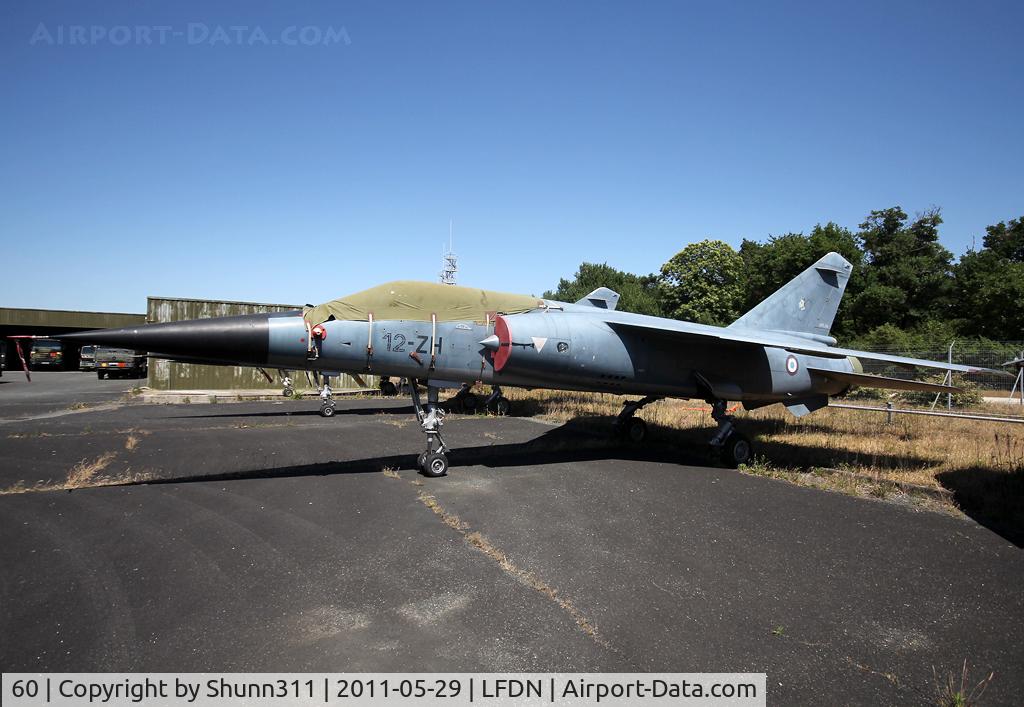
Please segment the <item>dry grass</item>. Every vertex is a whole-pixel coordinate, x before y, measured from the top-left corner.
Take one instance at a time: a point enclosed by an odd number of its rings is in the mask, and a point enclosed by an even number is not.
[[[809,470],[818,467],[836,467],[891,481],[907,482],[940,488],[939,473],[965,469],[984,468],[1007,473],[1024,472],[1024,426],[971,420],[896,415],[892,424],[886,424],[886,414],[828,407],[801,419],[794,418],[779,405],[750,412],[739,408],[734,411],[739,427],[751,437],[756,437],[768,460],[774,447],[786,449],[786,467]],[[535,415],[558,422],[585,416],[615,417],[621,409],[625,396],[568,392],[509,390],[506,395],[515,401],[517,414]],[[663,400],[646,407],[639,414],[665,441],[705,441],[715,426],[708,406],[694,401]],[[1000,407],[984,406],[977,411],[986,414],[999,413]],[[698,433],[692,436],[678,434],[688,432]]]
[[[948,673],[942,677],[933,669],[935,680],[935,689],[934,704],[943,707],[972,707],[979,704],[984,693],[995,676],[994,672],[990,672],[978,682],[972,685],[973,680],[969,675],[969,662],[965,659],[961,669],[955,673]]]
[[[108,467],[116,456],[115,452],[106,452],[94,460],[90,461],[84,459],[77,463],[71,470],[63,487],[73,489],[93,485],[91,483],[98,473]]]
[[[390,467],[384,467],[382,470],[382,474],[386,477],[396,479],[402,479],[397,469]]]
[[[115,475],[101,474],[117,457],[117,452],[107,452],[92,460],[82,459],[70,469],[65,480],[58,482],[40,480],[31,485],[21,480],[10,486],[0,490],[0,495],[7,495],[24,493],[58,491],[69,491],[78,489],[147,482],[156,476],[148,471],[134,472],[129,468]]]

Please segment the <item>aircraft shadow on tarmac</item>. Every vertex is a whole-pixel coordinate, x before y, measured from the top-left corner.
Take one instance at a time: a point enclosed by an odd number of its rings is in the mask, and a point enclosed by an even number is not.
[[[1001,471],[985,468],[965,468],[938,474],[937,479],[945,488],[953,492],[955,501],[962,511],[981,525],[1000,535],[1017,546],[1024,548],[1024,469],[1018,468],[1012,471]]]
[[[169,419],[238,418],[267,417],[280,417],[319,416],[319,408],[301,409],[283,409],[256,412],[236,413],[228,413],[170,416]],[[335,408],[334,416],[339,417],[350,415],[370,416],[375,415],[406,415],[410,417],[414,416],[414,407],[410,405],[388,407],[384,406],[341,408]]]
[[[705,450],[714,428],[677,429],[650,425],[650,442],[638,446],[621,443],[613,433],[609,417],[581,417],[572,420],[528,442],[455,448],[450,454],[451,467],[482,466],[490,468],[555,464],[603,460],[640,461],[696,466],[714,465],[714,461]],[[954,499],[963,512],[979,523],[1020,547],[1024,547],[1024,470],[1004,472],[981,468],[971,468],[942,473],[936,479],[954,494]],[[412,470],[417,468],[417,454],[394,455],[273,468],[231,471],[219,474],[151,480],[147,483],[179,483],[361,473],[379,473],[384,467]],[[757,454],[768,460],[785,460],[785,466],[800,469],[831,468],[858,461],[859,453],[839,447],[819,448],[795,445],[770,439],[788,426],[785,420],[745,418],[741,423],[741,430],[750,437],[758,437]],[[317,409],[281,409],[258,412],[175,416],[182,419],[199,418],[318,416]],[[338,409],[335,415],[413,415],[412,405],[373,405]],[[914,457],[881,454],[871,456],[875,464],[911,471],[931,467],[934,461]],[[808,432],[831,432],[829,428],[806,421],[801,428]]]
[[[454,448],[449,454],[452,467],[481,466],[492,468],[554,464],[602,460],[643,461],[678,465],[709,466],[713,461],[707,451],[710,429],[668,430],[652,425],[651,441],[640,445],[624,444],[612,433],[611,421],[604,417],[585,417],[572,420],[529,441]],[[360,473],[378,473],[384,468],[417,469],[417,454],[411,453],[281,467],[232,471],[222,473],[151,480],[143,483],[178,483]],[[794,460],[807,455],[807,448],[778,442],[762,443],[763,451],[769,458]],[[930,464],[927,460],[899,456],[875,455],[877,463],[894,464],[898,461],[906,468],[924,468]],[[750,434],[762,434],[776,427],[771,420],[762,424],[745,424],[744,431]],[[826,454],[843,454],[843,449],[812,450]],[[376,414],[380,408],[367,408],[365,414]],[[823,467],[828,459],[822,457],[818,461]]]

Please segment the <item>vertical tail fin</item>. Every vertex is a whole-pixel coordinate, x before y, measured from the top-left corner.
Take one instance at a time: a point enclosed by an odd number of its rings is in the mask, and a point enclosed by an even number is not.
[[[852,265],[836,252],[829,252],[810,267],[734,322],[729,326],[754,328],[827,338],[852,270]]]

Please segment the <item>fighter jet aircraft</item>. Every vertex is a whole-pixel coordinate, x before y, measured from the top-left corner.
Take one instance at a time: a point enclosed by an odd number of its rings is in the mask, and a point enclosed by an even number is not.
[[[409,378],[415,412],[428,441],[418,463],[426,476],[443,476],[448,470],[447,446],[440,433],[444,412],[438,405],[440,389],[481,382],[492,385],[602,392],[642,396],[625,404],[615,424],[624,436],[637,443],[645,439],[646,425],[634,415],[645,405],[663,398],[701,399],[710,404],[719,429],[709,442],[725,464],[736,466],[752,458],[751,444],[727,412],[727,401],[741,402],[747,410],[780,403],[798,417],[826,406],[830,398],[857,386],[938,392],[956,391],[950,386],[864,374],[859,359],[962,372],[980,372],[988,369],[839,348],[829,332],[853,267],[837,253],[829,253],[729,326],[719,327],[616,311],[619,295],[601,287],[574,304],[458,286],[405,281],[393,282],[300,311],[173,322],[65,335],[63,339],[149,351],[156,357],[205,363],[374,374]],[[334,413],[334,401],[327,395],[320,412],[327,417]],[[427,403],[422,404],[416,382],[427,385]]]

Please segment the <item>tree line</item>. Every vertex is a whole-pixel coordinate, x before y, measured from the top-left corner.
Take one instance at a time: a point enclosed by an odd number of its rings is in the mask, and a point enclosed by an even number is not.
[[[543,293],[546,298],[574,302],[602,285],[620,293],[620,310],[716,325],[728,325],[831,250],[840,253],[854,268],[832,330],[834,336],[849,344],[906,351],[943,349],[952,340],[1024,340],[1024,217],[987,226],[980,249],[970,249],[957,260],[939,241],[940,209],[933,208],[911,218],[898,206],[871,212],[855,232],[831,222],[817,225],[808,233],[787,233],[761,242],[744,239],[738,251],[720,240],[706,240],[685,246],[662,266],[658,273],[638,275],[621,271],[606,264],[582,263],[572,279],[561,279],[556,289]]]

